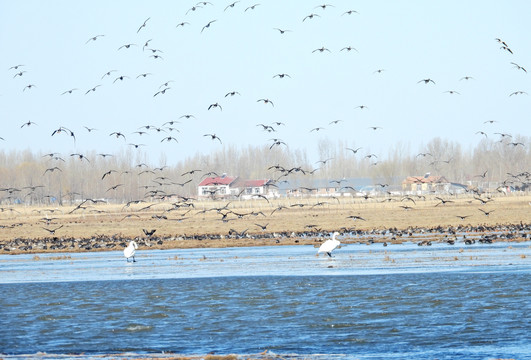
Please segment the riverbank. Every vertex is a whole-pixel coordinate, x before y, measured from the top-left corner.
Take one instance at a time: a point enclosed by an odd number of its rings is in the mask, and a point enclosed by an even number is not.
[[[333,230],[342,233],[342,242],[393,243],[412,241],[427,244],[432,241],[455,241],[478,240],[495,241],[501,238],[505,241],[525,241],[528,237],[531,220],[530,209],[531,196],[515,196],[477,197],[465,195],[458,197],[417,197],[294,199],[231,201],[186,201],[128,204],[104,204],[87,202],[75,205],[56,207],[37,207],[9,206],[0,215],[0,253],[8,254],[27,253],[101,251],[121,249],[134,239],[141,247],[155,249],[223,247],[310,244],[319,245]]]

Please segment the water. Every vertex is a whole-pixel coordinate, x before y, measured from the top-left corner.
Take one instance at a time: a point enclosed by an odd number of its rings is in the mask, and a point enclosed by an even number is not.
[[[531,244],[497,244],[466,247],[440,245],[422,249],[414,245],[373,246],[350,245],[336,251],[333,259],[315,256],[315,250],[309,246],[152,251],[139,251],[136,263],[126,263],[119,252],[81,254],[41,255],[0,256],[0,320],[0,352],[4,358],[38,357],[53,358],[52,354],[77,354],[71,357],[81,358],[126,352],[130,356],[171,352],[181,354],[231,353],[256,354],[263,351],[303,358],[373,359],[458,359],[531,358]]]

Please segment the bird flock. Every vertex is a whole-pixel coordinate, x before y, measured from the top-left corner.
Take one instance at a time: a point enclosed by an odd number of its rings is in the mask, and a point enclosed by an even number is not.
[[[298,46],[287,54],[277,54],[274,62],[278,69],[260,76],[255,87],[242,88],[240,80],[228,85],[215,80],[218,75],[205,69],[205,74],[195,75],[204,90],[193,93],[193,101],[181,102],[179,97],[187,92],[187,85],[169,68],[178,67],[185,73],[183,56],[176,62],[175,51],[189,37],[199,41],[194,47],[202,47],[201,40],[222,53],[211,52],[206,68],[218,57],[231,56],[231,43],[215,44],[209,39],[240,21],[253,24],[252,17],[257,17],[260,31],[276,38],[276,42],[285,44],[266,43],[271,46],[262,53],[267,62],[278,48],[284,51],[291,35],[308,33],[308,38],[320,30],[319,21],[325,20],[340,23],[349,31],[366,15],[363,11],[338,4],[297,4],[290,21],[279,25],[274,18],[262,19],[263,10],[271,3],[254,3],[242,0],[233,2],[207,1],[192,3],[179,2],[179,10],[171,27],[161,19],[149,14],[137,20],[137,24],[119,35],[96,30],[79,39],[77,45],[83,55],[95,58],[93,68],[83,70],[91,76],[83,76],[84,82],[74,75],[69,85],[59,89],[53,84],[39,83],[35,68],[37,59],[22,59],[6,68],[11,88],[16,90],[12,97],[32,97],[28,102],[52,93],[57,98],[54,102],[73,101],[83,110],[93,107],[112,108],[117,119],[91,122],[80,113],[75,114],[82,120],[62,116],[60,108],[56,110],[59,120],[49,119],[49,115],[22,120],[16,124],[17,131],[5,136],[0,128],[0,142],[8,144],[35,132],[46,138],[51,149],[58,140],[58,147],[73,149],[65,153],[53,151],[43,156],[49,160],[49,166],[34,181],[41,183],[50,182],[50,176],[61,175],[66,156],[76,160],[83,166],[92,166],[92,161],[84,150],[88,147],[99,149],[112,142],[114,148],[141,153],[155,147],[176,158],[182,150],[181,143],[194,144],[197,149],[215,149],[234,142],[248,137],[262,139],[262,145],[272,152],[287,151],[292,146],[288,138],[302,138],[304,143],[318,143],[320,135],[335,129],[336,133],[347,133],[345,126],[356,120],[352,137],[362,136],[377,144],[381,132],[393,132],[382,119],[364,115],[380,107],[375,98],[369,104],[353,99],[331,118],[290,121],[286,116],[286,103],[294,101],[303,106],[312,107],[311,101],[297,98],[293,85],[312,87],[323,100],[326,109],[332,112],[335,102],[332,98],[335,94],[327,94],[326,78],[314,79],[326,89],[311,85],[311,79],[301,79],[299,68],[308,63],[320,69],[342,62],[355,66],[358,57],[367,56],[362,47],[350,42],[359,36],[341,36],[345,43],[337,47],[320,43],[327,40],[320,36],[313,46]],[[144,196],[151,199],[166,200],[176,195],[165,191],[162,186],[180,188],[192,181],[188,176],[196,172],[216,176],[211,169],[195,169],[181,175],[182,179],[165,177],[163,165],[160,169],[141,163],[135,166],[139,175],[148,174],[152,182]],[[429,96],[465,96],[470,83],[482,81],[480,74],[456,74],[454,81],[434,78],[429,74],[409,79],[409,85],[419,87],[418,92],[437,88],[438,92]],[[484,127],[474,133],[482,137],[499,136],[499,142],[510,148],[528,150],[526,142],[503,130],[504,119],[477,121]],[[519,49],[511,45],[509,39],[491,38],[491,45],[518,76],[525,77],[528,71],[518,58]],[[264,170],[276,174],[272,187],[294,175],[311,176],[320,170],[276,163]],[[367,146],[347,145],[344,149],[349,156],[366,159],[378,167],[378,155]],[[375,64],[365,75],[380,80],[399,70]],[[143,116],[132,119],[121,119],[119,106],[130,106]],[[234,66],[225,70],[229,79],[233,74],[246,73],[241,59],[233,58]],[[436,158],[428,152],[420,152],[417,157],[430,158],[429,165],[434,167],[442,163],[450,164],[452,159]],[[527,89],[514,89],[503,96],[511,99],[528,97]],[[320,157],[314,164],[324,167],[334,163],[334,157]],[[105,192],[110,194],[128,185],[124,182],[110,184]],[[4,185],[2,191],[11,195],[21,191],[15,184]],[[176,42],[164,42],[168,37],[159,35],[157,31],[174,31]],[[102,173],[101,181],[111,178],[119,170],[108,168]],[[83,198],[79,193],[80,202],[74,211],[82,209],[95,200]],[[180,195],[177,207],[189,206],[189,197]],[[513,177],[526,183],[529,173],[523,171]],[[116,153],[102,151],[96,155],[101,158],[114,157]],[[141,96],[140,104],[149,106],[139,108],[131,93]],[[102,57],[110,59],[110,66],[101,69]],[[304,53],[293,66],[290,59],[300,52]],[[439,87],[441,83],[451,83],[460,89]],[[452,200],[437,198],[439,207]],[[498,133],[490,128],[502,124]],[[45,230],[54,235],[59,228]],[[133,198],[129,204],[145,200]],[[358,216],[353,216],[350,220],[364,220]],[[264,231],[268,225],[256,224]],[[28,189],[34,192],[43,185]],[[493,211],[481,210],[486,216]],[[174,104],[168,112],[168,104]]]

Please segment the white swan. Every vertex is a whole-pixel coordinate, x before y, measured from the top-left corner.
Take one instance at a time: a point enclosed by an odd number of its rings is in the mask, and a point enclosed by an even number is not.
[[[134,256],[135,254],[136,249],[138,249],[138,246],[136,242],[134,241],[130,241],[128,246],[124,249],[124,255],[126,258],[127,262],[129,262],[129,258],[133,257],[133,262],[135,262],[136,261]]]
[[[320,247],[317,254],[325,252],[329,257],[332,257],[331,252],[337,248],[340,244],[340,241],[336,240],[336,236],[340,234],[338,232],[334,232],[332,238],[324,242]]]

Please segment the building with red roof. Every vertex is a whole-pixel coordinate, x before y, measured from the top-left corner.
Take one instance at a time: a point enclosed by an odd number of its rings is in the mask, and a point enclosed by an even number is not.
[[[198,198],[204,198],[209,197],[216,198],[225,197],[223,198],[232,197],[252,198],[254,196],[278,197],[278,191],[273,187],[273,183],[270,179],[248,180],[244,180],[237,177],[228,176],[225,174],[221,176],[205,178],[198,186]]]

